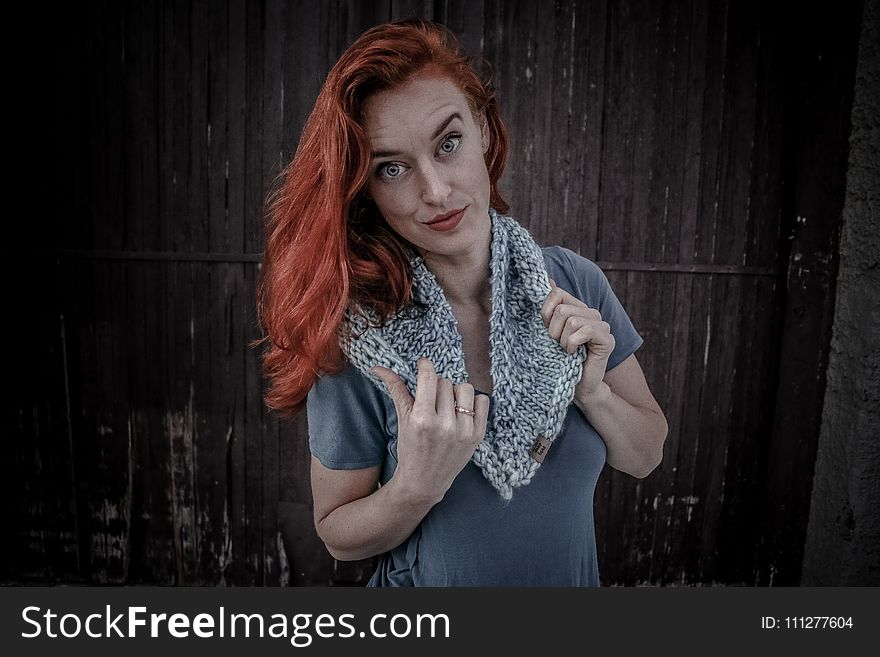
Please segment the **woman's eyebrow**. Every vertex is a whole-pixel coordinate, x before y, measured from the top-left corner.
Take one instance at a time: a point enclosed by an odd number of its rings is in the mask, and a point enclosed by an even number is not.
[[[433,133],[430,140],[436,139],[447,127],[453,120],[457,118],[462,121],[461,115],[456,111],[451,114],[445,121],[443,121]]]
[[[432,141],[438,137],[448,126],[455,119],[463,120],[461,115],[459,112],[455,111],[448,117],[435,129],[430,138]],[[400,151],[371,151],[371,157],[374,159],[378,158],[391,157],[400,155]]]

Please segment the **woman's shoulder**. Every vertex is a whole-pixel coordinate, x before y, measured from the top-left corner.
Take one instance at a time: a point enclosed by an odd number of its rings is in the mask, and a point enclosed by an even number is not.
[[[372,406],[378,410],[384,406],[381,393],[354,364],[347,360],[341,370],[333,373],[322,373],[318,375],[309,393],[308,400],[311,406],[326,406],[337,407],[344,398],[349,404],[357,402],[365,406]]]
[[[554,245],[541,247],[548,273],[558,284],[566,282],[572,287],[579,287],[584,281],[589,282],[605,279],[604,273],[593,261],[563,246]]]
[[[309,391],[307,401],[307,415],[310,452],[328,469],[358,469],[384,464],[390,430],[389,425],[388,409],[381,393],[355,366],[348,361],[340,372],[320,375]]]

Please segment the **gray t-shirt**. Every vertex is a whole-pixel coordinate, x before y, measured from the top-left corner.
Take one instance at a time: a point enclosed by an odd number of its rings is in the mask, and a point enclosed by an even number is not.
[[[606,445],[574,403],[569,407],[563,427],[529,485],[514,489],[512,500],[505,502],[471,461],[458,475],[441,502],[434,506],[404,543],[380,557],[379,566],[370,581],[370,586],[599,586],[593,512],[593,493],[606,456]],[[310,448],[313,455],[328,469],[354,469],[381,466],[380,482],[385,483],[392,477],[397,461],[397,420],[394,404],[353,366],[349,365],[338,375],[320,377],[309,393],[307,403]],[[565,248],[556,246],[542,248],[548,274],[559,286],[601,313],[617,343],[606,368],[611,371],[643,343],[602,272],[594,263]]]

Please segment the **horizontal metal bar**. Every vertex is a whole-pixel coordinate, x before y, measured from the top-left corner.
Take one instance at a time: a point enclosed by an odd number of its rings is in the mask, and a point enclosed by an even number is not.
[[[262,262],[263,253],[217,253],[142,251],[87,250],[61,250],[56,252],[44,254],[48,257],[67,259],[119,260],[159,261],[200,262],[224,262],[228,263],[243,262]],[[596,264],[605,271],[632,271],[674,273],[735,275],[748,276],[779,276],[780,272],[776,268],[753,266],[714,264],[646,263],[628,262],[596,261]]]

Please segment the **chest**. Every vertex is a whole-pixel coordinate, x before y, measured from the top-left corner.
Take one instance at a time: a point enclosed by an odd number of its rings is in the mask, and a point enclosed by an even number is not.
[[[453,307],[453,313],[457,320],[459,332],[461,336],[466,368],[469,376],[469,382],[479,391],[491,394],[493,387],[491,375],[490,345],[489,336],[489,315],[480,309]]]

